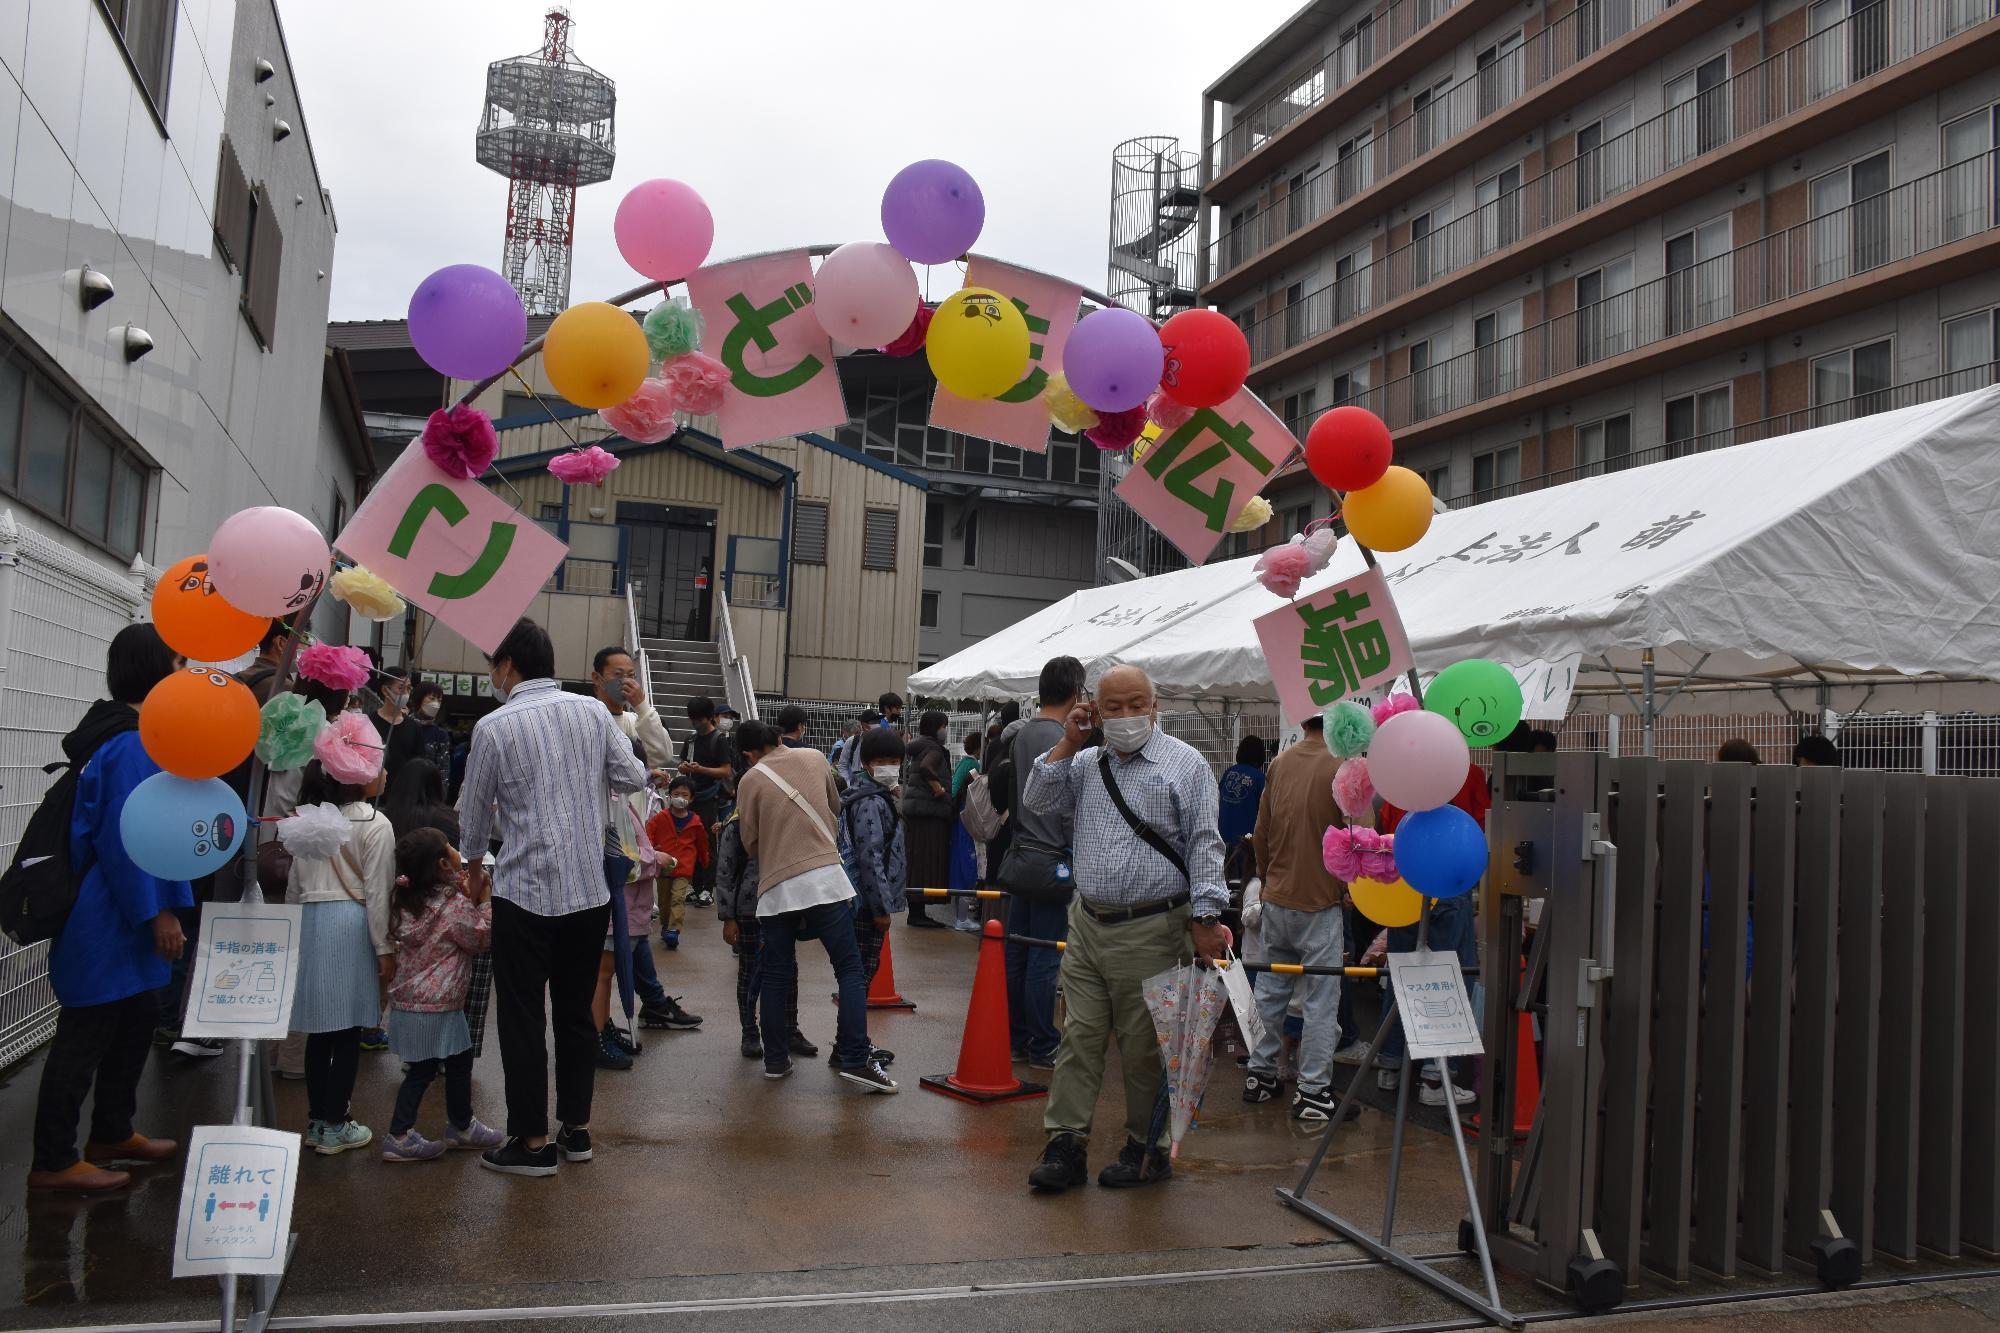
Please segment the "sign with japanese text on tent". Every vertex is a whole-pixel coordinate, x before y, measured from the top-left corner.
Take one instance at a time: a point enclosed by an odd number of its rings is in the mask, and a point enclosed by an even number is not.
[[[296,985],[296,964],[302,909],[298,904],[214,903],[201,913],[201,930],[192,961],[191,999],[181,1029],[185,1036],[282,1040],[287,1034]]]
[[[1196,565],[1204,563],[1224,536],[1228,524],[1296,450],[1298,441],[1249,389],[1242,389],[1222,407],[1197,409],[1181,427],[1161,435],[1119,484],[1115,493]]]
[[[1381,570],[1372,567],[1357,576],[1294,601],[1252,622],[1286,720],[1299,725],[1341,699],[1386,686],[1413,664],[1407,636]]]
[[[1478,1019],[1470,1003],[1457,956],[1451,953],[1421,951],[1388,954],[1393,991],[1412,1060],[1484,1054]]]
[[[179,1207],[172,1268],[174,1278],[247,1274],[283,1274],[285,1267],[301,1140],[296,1133],[238,1125],[193,1128]]]
[[[931,409],[930,425],[1040,453],[1047,450],[1051,425],[1042,394],[1047,385],[1049,369],[1061,366],[1066,339],[1076,322],[1083,289],[1077,284],[977,256],[968,261],[965,286],[990,288],[1009,297],[1022,312],[1030,332],[1030,365],[1027,374],[1014,388],[992,400],[967,400],[939,386]]]
[[[390,583],[402,595],[485,652],[494,650],[565,557],[567,546],[476,482],[452,477],[431,463],[421,448],[407,448],[377,484],[335,541],[336,548]]]
[[[707,332],[703,344],[728,368],[731,378],[718,413],[718,433],[725,448],[734,449],[808,431],[835,429],[849,419],[835,369],[832,341],[811,310],[813,275],[809,251],[804,249],[701,268],[687,278],[691,303],[703,314]]]

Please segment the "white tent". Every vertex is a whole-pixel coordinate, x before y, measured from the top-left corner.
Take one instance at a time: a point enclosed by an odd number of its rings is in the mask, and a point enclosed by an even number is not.
[[[1783,437],[1645,466],[1438,515],[1424,541],[1383,561],[1420,669],[1427,674],[1464,657],[1490,657],[1514,667],[1530,697],[1530,716],[1560,716],[1574,684],[1637,702],[1646,680],[1693,693],[1733,691],[1726,709],[1861,705],[1905,708],[1991,706],[2000,647],[2000,387]],[[1120,662],[1144,666],[1166,697],[1248,700],[1274,697],[1252,622],[1284,601],[1261,588],[1250,557],[1078,593],[909,678],[912,692],[933,697],[1001,697],[1031,693],[1044,660],[1063,652],[1083,659],[1093,679]],[[1362,555],[1345,539],[1329,569],[1304,585],[1308,592],[1358,573]],[[1785,682],[1810,688],[1784,697],[1769,686]]]

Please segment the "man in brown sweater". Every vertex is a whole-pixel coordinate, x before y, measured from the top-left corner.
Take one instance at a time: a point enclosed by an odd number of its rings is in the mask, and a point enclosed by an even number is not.
[[[1280,754],[1270,767],[1253,837],[1259,875],[1263,881],[1260,934],[1269,962],[1338,967],[1344,960],[1342,897],[1345,886],[1325,869],[1322,845],[1327,828],[1345,823],[1332,798],[1331,783],[1339,762],[1327,749],[1320,717],[1308,719],[1302,740]],[[1338,1031],[1339,976],[1323,975],[1300,977],[1261,973],[1255,987],[1265,1032],[1251,1058],[1243,1100],[1252,1103],[1269,1102],[1282,1092],[1277,1072],[1284,1021],[1296,984],[1304,985],[1304,1027],[1297,1060],[1298,1082],[1291,1102],[1295,1120],[1326,1123],[1336,1107],[1329,1085]]]

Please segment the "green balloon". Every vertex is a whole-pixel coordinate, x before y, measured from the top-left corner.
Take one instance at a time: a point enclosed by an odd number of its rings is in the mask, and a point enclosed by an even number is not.
[[[1521,688],[1510,670],[1490,659],[1468,659],[1455,663],[1441,671],[1424,692],[1426,709],[1452,720],[1472,747],[1491,746],[1511,734],[1521,721],[1524,704]]]

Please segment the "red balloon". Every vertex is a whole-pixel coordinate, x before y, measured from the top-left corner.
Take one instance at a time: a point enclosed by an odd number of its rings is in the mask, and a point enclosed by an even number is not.
[[[1207,309],[1189,309],[1171,317],[1160,327],[1160,336],[1166,351],[1166,364],[1160,390],[1175,401],[1193,408],[1216,407],[1229,400],[1243,386],[1250,366],[1250,352],[1246,338],[1235,322],[1219,312]]]
[[[1309,429],[1304,449],[1307,466],[1317,480],[1334,491],[1351,492],[1371,486],[1382,478],[1392,462],[1392,444],[1389,430],[1378,416],[1357,406],[1340,406],[1321,414]]]

